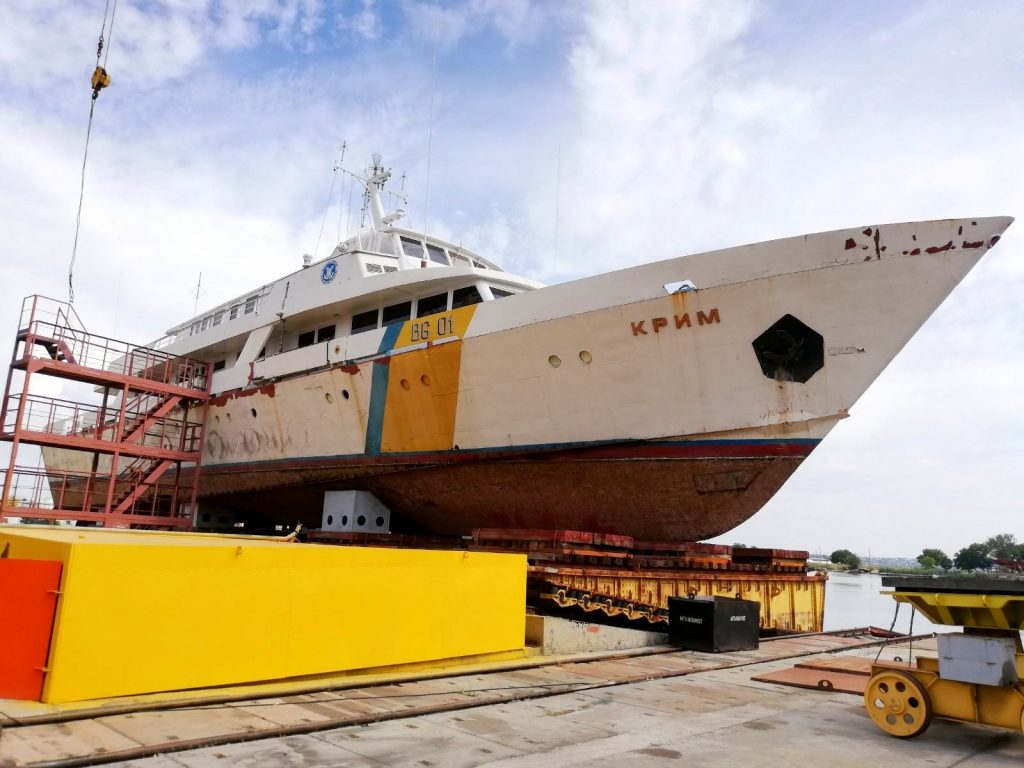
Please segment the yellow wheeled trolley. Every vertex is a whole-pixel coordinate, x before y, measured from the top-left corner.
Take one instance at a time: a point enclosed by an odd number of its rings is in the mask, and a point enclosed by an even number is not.
[[[884,577],[883,586],[895,588],[891,595],[897,602],[910,604],[936,624],[964,627],[964,632],[938,635],[938,657],[919,657],[915,663],[875,661],[865,693],[865,706],[872,721],[887,734],[905,739],[925,732],[934,716],[1024,731],[1024,651],[1020,635],[1024,625],[1024,580],[1017,578],[948,578]]]

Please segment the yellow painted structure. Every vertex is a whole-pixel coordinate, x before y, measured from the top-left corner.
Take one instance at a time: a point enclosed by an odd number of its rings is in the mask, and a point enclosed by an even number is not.
[[[381,450],[385,452],[429,451],[447,451],[453,449],[460,384],[460,375],[464,338],[478,305],[470,305],[455,310],[405,322],[397,335],[388,364],[389,369],[386,393],[386,402],[381,433]]]
[[[975,628],[1018,631],[1024,628],[1024,596],[1005,594],[972,594],[933,592],[898,591],[890,594],[895,601],[912,605],[932,622],[937,624]]]
[[[945,679],[940,675],[940,664],[937,658],[919,656],[913,664],[876,661],[872,666],[872,675],[865,693],[865,707],[873,722],[886,733],[903,738],[917,736],[926,730],[932,718],[936,717],[1016,730],[1024,730],[1024,647],[1019,631],[1024,629],[1024,595],[979,593],[927,592],[906,590],[890,593],[894,600],[912,605],[934,623],[965,627],[968,633],[980,631],[986,637],[1002,637],[1012,639],[1016,645],[1015,664],[1018,683],[999,686],[978,684]]]
[[[271,680],[523,650],[526,558],[520,555],[321,546],[236,536],[46,527],[0,526],[0,548],[9,558],[56,560],[64,565],[42,701],[52,703]]]
[[[646,606],[657,606],[667,610],[669,598],[688,595],[738,597],[760,603],[760,628],[767,630],[780,630],[790,632],[821,632],[823,627],[826,578],[822,575],[760,574],[755,578],[742,572],[716,571],[695,571],[674,576],[640,572],[635,576],[625,576],[610,571],[604,575],[596,568],[592,574],[575,574],[563,572],[544,577],[548,591],[543,595],[562,607],[578,606],[586,611],[598,610],[609,615],[624,615],[634,620],[645,616]],[[625,609],[618,603],[623,600],[636,601],[635,610]],[[574,591],[583,596],[573,596]]]
[[[460,340],[445,344],[404,353],[391,358],[381,444],[382,450],[387,452],[451,450],[453,446],[459,391],[459,377],[463,344]]]

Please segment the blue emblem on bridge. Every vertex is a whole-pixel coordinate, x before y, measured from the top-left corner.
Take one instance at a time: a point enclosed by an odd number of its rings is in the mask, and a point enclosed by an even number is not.
[[[321,281],[325,284],[330,283],[336,276],[338,268],[336,260],[330,260],[324,264],[321,273]]]

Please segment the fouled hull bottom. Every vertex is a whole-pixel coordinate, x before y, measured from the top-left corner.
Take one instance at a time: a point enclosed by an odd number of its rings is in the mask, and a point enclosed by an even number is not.
[[[589,530],[629,535],[641,540],[696,541],[725,533],[755,514],[795,471],[817,441],[786,441],[756,445],[756,449],[727,443],[711,447],[688,444],[625,444],[496,459],[445,456],[448,463],[408,463],[395,457],[370,465],[364,461],[322,460],[203,469],[200,495],[204,502],[233,513],[234,519],[255,527],[300,522],[319,528],[325,490],[370,490],[393,511],[391,530],[463,536],[479,527]]]

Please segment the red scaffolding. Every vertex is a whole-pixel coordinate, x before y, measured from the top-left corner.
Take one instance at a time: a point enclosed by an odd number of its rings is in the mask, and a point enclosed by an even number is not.
[[[0,497],[0,517],[89,521],[111,527],[188,528],[193,525],[206,414],[204,403],[209,397],[211,372],[209,363],[87,333],[71,304],[37,295],[24,299],[0,414],[0,440],[11,441],[11,454]],[[34,380],[42,375],[91,385],[98,402],[90,403],[53,397],[31,391]],[[17,465],[19,447],[24,444],[40,446],[44,466],[33,467]]]

